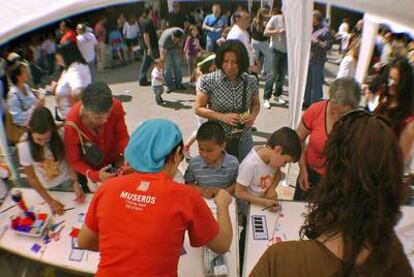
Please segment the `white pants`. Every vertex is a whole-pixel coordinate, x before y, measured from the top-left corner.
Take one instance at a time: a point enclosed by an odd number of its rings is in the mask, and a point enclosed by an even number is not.
[[[105,66],[106,58],[106,47],[105,43],[101,42],[99,42],[98,44],[97,42],[96,50],[97,68],[97,70],[103,70]]]

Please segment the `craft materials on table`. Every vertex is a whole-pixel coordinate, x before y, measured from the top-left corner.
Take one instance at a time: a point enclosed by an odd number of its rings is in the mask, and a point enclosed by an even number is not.
[[[266,218],[264,215],[255,215],[251,216],[252,225],[253,237],[255,240],[267,240],[268,238],[268,234]]]
[[[12,196],[13,201],[19,206],[22,211],[19,215],[12,217],[11,222],[11,229],[15,231],[16,233],[25,235],[32,236],[40,237],[45,229],[48,223],[50,216],[46,213],[35,213],[27,208],[27,206],[20,191],[15,191]]]
[[[282,232],[280,220],[284,218],[284,214],[282,212],[282,206],[278,206],[280,207],[278,212],[277,212],[273,230],[273,232],[272,236],[269,240],[269,246],[270,246],[276,243],[277,243],[288,240],[286,234]]]

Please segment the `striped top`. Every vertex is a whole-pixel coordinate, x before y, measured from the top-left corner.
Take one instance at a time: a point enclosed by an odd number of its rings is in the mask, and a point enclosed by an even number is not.
[[[224,153],[223,160],[219,166],[215,167],[209,165],[199,156],[194,158],[190,161],[184,176],[185,184],[196,184],[202,187],[227,187],[234,184],[237,180],[238,170],[239,164],[237,158],[225,152]]]

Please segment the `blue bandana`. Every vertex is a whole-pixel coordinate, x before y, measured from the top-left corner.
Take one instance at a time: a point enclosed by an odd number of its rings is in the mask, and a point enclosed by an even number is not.
[[[170,154],[174,147],[176,147],[182,140],[182,135],[177,125],[171,121],[164,119],[152,119],[145,122],[137,128],[131,136],[128,144],[125,150],[124,155],[130,166],[140,172],[159,172],[164,166],[166,156]]]

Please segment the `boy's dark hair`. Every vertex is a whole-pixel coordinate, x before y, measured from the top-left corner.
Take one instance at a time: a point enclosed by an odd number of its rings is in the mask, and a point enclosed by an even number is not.
[[[248,71],[249,65],[249,60],[248,53],[243,43],[238,40],[234,40],[230,39],[231,40],[226,40],[223,44],[218,50],[216,58],[216,65],[218,69],[222,69],[222,65],[224,61],[224,57],[225,53],[230,52],[232,52],[236,54],[239,70],[239,76],[243,73]]]
[[[282,155],[288,155],[293,158],[293,161],[296,162],[300,159],[302,151],[302,144],[298,135],[295,130],[288,127],[282,127],[273,133],[269,138],[266,145],[273,149],[274,147],[278,146],[282,147]]]
[[[111,90],[106,83],[102,82],[98,82],[88,85],[81,94],[81,102],[84,108],[89,111],[96,113],[104,113],[108,112],[111,108],[113,103],[112,94]]]
[[[209,121],[204,123],[199,127],[199,128],[197,132],[196,139],[199,141],[213,141],[213,142],[221,145],[226,142],[226,138],[225,133],[223,127],[217,122],[213,121]]]

